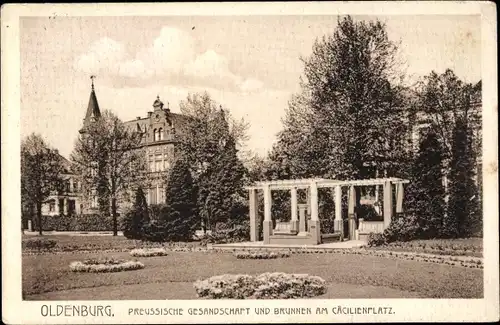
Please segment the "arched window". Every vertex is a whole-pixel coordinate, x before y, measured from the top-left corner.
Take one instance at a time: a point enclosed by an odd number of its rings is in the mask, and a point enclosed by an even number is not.
[[[156,129],[155,128],[153,132],[154,134],[154,141],[158,141],[158,130]]]
[[[161,127],[158,131],[158,140],[163,140],[163,130]]]

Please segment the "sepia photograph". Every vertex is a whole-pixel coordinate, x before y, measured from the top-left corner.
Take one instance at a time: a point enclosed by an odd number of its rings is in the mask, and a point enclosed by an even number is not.
[[[17,215],[9,215],[10,222],[17,224],[21,247],[20,274],[22,302],[43,302],[37,316],[115,316],[108,305],[73,305],[72,301],[167,301],[159,308],[127,308],[129,316],[195,315],[202,316],[278,314],[293,320],[294,315],[334,314],[395,315],[393,307],[376,304],[377,299],[485,299],[485,266],[484,171],[497,167],[485,161],[484,120],[497,115],[484,102],[484,33],[481,14],[379,14],[337,13],[320,14],[220,14],[28,15],[18,17],[19,99],[19,184]],[[206,307],[186,303],[184,309],[169,308],[168,300],[204,301],[219,300],[292,300],[369,299],[357,311],[335,304],[321,310],[299,304],[273,308],[246,308],[217,303]],[[58,301],[69,303],[70,307],[50,303]]]

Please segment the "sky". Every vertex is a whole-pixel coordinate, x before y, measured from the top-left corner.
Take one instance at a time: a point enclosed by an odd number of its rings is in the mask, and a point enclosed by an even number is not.
[[[264,156],[274,143],[291,96],[299,91],[299,82],[303,67],[300,58],[310,56],[315,39],[334,32],[338,16],[248,16],[94,17],[22,17],[20,23],[21,79],[21,138],[33,132],[41,134],[50,145],[58,149],[64,156],[69,157],[82,124],[90,94],[90,75],[96,75],[95,84],[96,94],[101,110],[110,109],[124,121],[147,116],[157,95],[175,112],[179,112],[179,102],[192,93],[206,91],[236,118],[244,118],[250,125],[247,149]],[[355,16],[359,20],[379,19],[386,23],[389,39],[400,43],[400,58],[404,63],[409,84],[434,70],[440,74],[450,67],[463,81],[476,82],[481,79],[481,41],[480,16],[415,15],[411,16]]]

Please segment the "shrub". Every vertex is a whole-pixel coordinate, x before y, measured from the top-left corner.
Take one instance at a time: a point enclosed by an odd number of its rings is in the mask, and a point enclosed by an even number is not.
[[[305,274],[265,273],[255,277],[248,275],[232,275],[228,274],[217,276],[204,280],[198,280],[193,284],[198,296],[213,299],[285,299],[311,297],[320,295],[326,292],[325,281],[319,277]]]
[[[94,273],[117,272],[141,269],[145,267],[141,262],[135,261],[118,260],[110,259],[99,260],[95,259],[90,259],[82,262],[78,261],[72,262],[70,265],[70,270],[74,272],[87,272]]]
[[[330,218],[321,218],[320,221],[320,229],[322,234],[330,234],[335,232],[335,221]]]
[[[216,244],[231,243],[249,241],[250,239],[250,225],[248,221],[246,221],[239,224],[234,224],[218,223],[215,230],[208,234],[206,234],[202,241],[205,245],[207,243]]]
[[[151,221],[151,222],[145,224],[142,229],[142,240],[154,242],[163,242],[167,241],[167,232],[165,224],[164,224],[160,222]]]
[[[386,240],[384,235],[380,233],[370,233],[368,237],[368,241],[367,245],[370,247],[386,245]]]
[[[239,251],[234,254],[236,258],[241,259],[268,259],[285,258],[290,256],[289,252],[282,252],[260,251]]]
[[[135,257],[149,257],[160,256],[164,256],[168,255],[166,249],[164,248],[153,248],[149,249],[135,249],[130,251],[130,255],[134,256]]]
[[[57,243],[57,241],[51,239],[43,238],[33,238],[35,239],[31,239],[24,241],[22,241],[22,248],[24,249],[49,250],[55,247]]]
[[[389,227],[385,230],[383,234],[386,241],[388,243],[396,241],[409,241],[416,238],[418,235],[419,230],[418,223],[418,218],[412,214],[410,215],[403,215],[397,216],[391,220]]]

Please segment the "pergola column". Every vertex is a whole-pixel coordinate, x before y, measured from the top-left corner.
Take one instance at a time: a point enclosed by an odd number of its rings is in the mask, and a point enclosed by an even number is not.
[[[270,242],[270,237],[272,234],[272,222],[271,215],[272,201],[271,190],[269,185],[268,185],[263,188],[264,192],[264,215],[263,228],[264,244],[269,244]]]
[[[404,187],[403,183],[398,183],[397,186],[396,191],[397,189],[396,200],[396,215],[404,213],[403,212],[403,205],[404,191]]]
[[[250,226],[250,238],[251,242],[258,241],[259,237],[259,229],[258,214],[258,202],[257,193],[256,189],[250,189],[249,192],[249,204]]]
[[[334,226],[334,230],[341,233],[341,237],[343,237],[344,227],[343,228],[342,215],[342,190],[340,185],[336,185],[335,188],[334,198],[335,204],[335,215]]]
[[[348,221],[349,239],[354,241],[355,237],[356,223],[355,217],[356,195],[355,187],[354,186],[350,186],[349,190],[348,211]]]
[[[297,193],[297,189],[298,188],[294,187],[291,190],[291,229],[294,233],[299,231],[298,210]]]
[[[392,218],[393,209],[392,198],[392,185],[390,181],[386,181],[384,184],[383,193],[384,200],[383,209],[384,229],[388,228],[391,222]]]
[[[313,242],[317,243],[321,243],[321,237],[318,207],[318,191],[317,184],[314,180],[310,186],[310,207],[311,219],[309,222],[309,233],[311,234]]]

